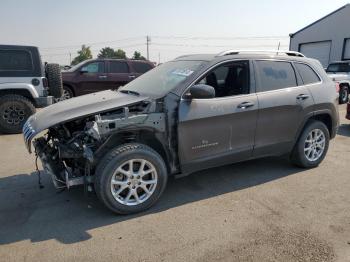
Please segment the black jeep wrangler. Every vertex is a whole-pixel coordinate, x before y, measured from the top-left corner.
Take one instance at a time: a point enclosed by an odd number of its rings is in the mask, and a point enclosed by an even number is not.
[[[98,197],[108,208],[117,213],[124,214],[142,211],[155,203],[165,189],[168,175],[184,175],[196,171],[245,160],[269,156],[289,155],[292,162],[301,167],[309,168],[318,166],[326,154],[330,139],[335,136],[338,125],[337,94],[334,83],[328,77],[318,61],[306,58],[295,52],[279,52],[267,53],[228,51],[215,55],[198,55],[184,56],[163,64],[141,76],[117,91],[110,90],[70,99],[50,106],[32,116],[25,124],[23,131],[27,146],[30,152],[32,142],[46,172],[51,175],[54,183],[59,188],[83,184],[89,188],[94,187]]]

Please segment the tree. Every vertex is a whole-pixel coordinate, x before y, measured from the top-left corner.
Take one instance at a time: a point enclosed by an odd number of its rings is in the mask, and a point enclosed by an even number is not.
[[[88,59],[92,59],[92,54],[90,48],[90,47],[83,45],[82,46],[81,50],[78,51],[78,56],[75,57],[72,62],[71,65],[75,65],[83,61]]]
[[[136,51],[135,51],[133,55],[133,59],[142,60],[146,60],[146,58],[142,56],[140,52]]]
[[[120,49],[116,50],[114,54],[114,58],[125,59],[127,58],[126,55],[125,51],[121,50],[123,49]]]
[[[115,58],[115,52],[113,48],[107,47],[105,47],[101,49],[98,55],[98,58]]]

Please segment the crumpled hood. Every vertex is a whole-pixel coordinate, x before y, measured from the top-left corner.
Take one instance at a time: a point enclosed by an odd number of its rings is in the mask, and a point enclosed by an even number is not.
[[[57,124],[73,120],[84,116],[88,116],[118,108],[135,104],[148,99],[148,97],[122,93],[117,91],[109,90],[77,97],[54,104],[39,111],[28,119],[23,128],[23,132],[26,140],[31,139],[37,134],[44,130]]]
[[[340,73],[336,74],[338,73],[327,73],[328,77],[329,77],[334,81],[349,80],[350,78],[350,76],[348,74]]]

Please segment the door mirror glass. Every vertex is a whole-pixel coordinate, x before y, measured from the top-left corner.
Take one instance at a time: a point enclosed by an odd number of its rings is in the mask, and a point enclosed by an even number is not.
[[[186,98],[195,98],[199,99],[210,98],[214,98],[215,96],[215,90],[212,86],[204,84],[196,84],[198,85],[193,85],[190,89],[188,94],[185,95]]]

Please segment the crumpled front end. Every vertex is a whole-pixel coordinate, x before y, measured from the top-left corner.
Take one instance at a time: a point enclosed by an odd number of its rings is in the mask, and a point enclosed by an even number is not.
[[[45,172],[51,176],[54,184],[58,188],[69,187],[82,184],[93,183],[93,175],[94,169],[98,161],[98,155],[110,137],[115,135],[120,136],[120,139],[126,139],[133,140],[135,137],[132,133],[136,126],[139,129],[146,129],[158,132],[165,132],[165,117],[163,112],[156,112],[156,102],[143,101],[135,104],[92,115],[85,116],[66,122],[59,123],[42,131],[35,128],[36,122],[35,115],[29,119],[24,126],[23,131],[25,143],[29,152],[32,152],[31,144],[33,143],[34,152],[40,159]]]

